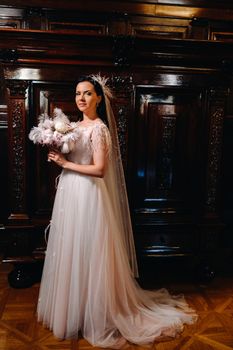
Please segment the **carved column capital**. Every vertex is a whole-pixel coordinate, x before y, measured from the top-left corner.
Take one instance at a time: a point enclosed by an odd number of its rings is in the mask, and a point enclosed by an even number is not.
[[[19,97],[24,98],[26,93],[26,91],[28,87],[29,83],[28,81],[20,80],[6,80],[6,85],[9,90],[9,95],[14,98]]]

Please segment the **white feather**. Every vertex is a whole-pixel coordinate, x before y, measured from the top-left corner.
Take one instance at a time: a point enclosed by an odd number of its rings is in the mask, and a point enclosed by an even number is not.
[[[49,146],[49,145],[55,147],[60,148],[62,153],[69,153],[73,149],[79,133],[77,132],[76,123],[68,121],[70,120],[63,112],[60,108],[55,108],[53,114],[53,118],[49,118],[51,117],[45,113],[40,115],[38,118],[38,125],[32,128],[29,134],[29,139],[36,144],[43,144]]]

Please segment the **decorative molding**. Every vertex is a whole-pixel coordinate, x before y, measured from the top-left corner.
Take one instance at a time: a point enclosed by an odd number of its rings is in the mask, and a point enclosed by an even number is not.
[[[117,128],[118,132],[118,136],[121,153],[122,160],[124,165],[127,163],[127,142],[126,137],[127,139],[128,124],[127,117],[128,111],[126,107],[124,106],[120,106],[118,109]]]
[[[0,18],[0,28],[14,28],[14,29],[18,28],[18,22],[14,21],[16,22],[10,21],[12,22],[8,21],[10,22],[5,21],[3,22]]]
[[[119,104],[117,104],[114,110],[116,117],[117,128],[118,132],[118,136],[121,153],[122,161],[125,168],[127,163],[127,143],[128,133],[128,121],[130,112],[129,108],[129,101],[131,101],[131,95],[133,91],[133,87],[132,76],[124,76],[126,77],[118,76],[112,76],[109,80],[109,84],[116,95],[117,95]]]
[[[7,114],[8,115],[7,105],[3,104],[1,105],[0,106],[0,129],[6,129],[8,126]]]
[[[133,57],[134,47],[135,38],[133,36],[119,35],[118,35],[113,37],[113,46],[112,50],[113,54],[113,59],[114,65],[121,68],[128,67],[131,65],[132,57]]]
[[[190,23],[191,26],[204,27],[208,27],[209,23],[209,19],[205,18],[193,17]]]
[[[28,88],[28,83],[27,81],[15,80],[6,80],[6,85],[8,89],[9,87],[9,92],[11,97],[18,97],[25,98],[26,89]]]
[[[12,138],[12,151],[13,155],[12,162],[12,190],[14,198],[15,208],[18,211],[23,211],[24,201],[24,142],[24,137],[22,115],[24,112],[24,101],[11,101],[12,123],[12,131],[13,129]]]
[[[115,20],[121,20],[125,21],[126,20],[129,18],[129,14],[127,12],[115,11],[111,14],[111,18]]]
[[[215,88],[210,90],[210,115],[209,138],[208,152],[207,175],[207,191],[206,204],[208,212],[216,213],[217,207],[217,194],[218,190],[217,187],[221,156],[222,141],[223,127],[223,122],[225,111],[225,107],[226,97],[228,94],[228,88],[221,88],[215,89]]]
[[[17,62],[19,55],[18,56],[18,51],[15,49],[0,49],[0,62],[7,63],[13,63]]]
[[[116,93],[121,93],[122,91],[125,95],[126,91],[127,93],[131,93],[133,90],[133,81],[132,76],[124,76],[126,77],[116,76],[115,75],[111,77],[109,81],[110,85],[112,88]]]
[[[233,71],[233,59],[229,59],[225,58],[226,59],[222,59],[221,63],[222,67],[222,69],[224,72],[228,72],[232,73]],[[233,38],[233,32],[232,34],[232,40]]]
[[[60,22],[58,21],[49,21],[48,24],[49,29],[52,30],[64,31],[73,33],[82,34],[86,34],[105,35],[107,31],[106,24],[92,23],[74,22],[71,23],[67,21],[67,22],[61,20]]]
[[[10,150],[10,157],[11,165],[10,169],[11,187],[11,209],[12,213],[10,219],[18,220],[23,219],[27,219],[26,208],[26,191],[25,187],[26,181],[25,156],[25,96],[26,90],[28,86],[28,82],[24,81],[19,81],[7,80],[6,85],[9,90],[9,132],[11,149]]]
[[[25,10],[25,18],[38,17],[36,18],[44,16],[44,12],[42,8],[38,7],[27,7]]]
[[[175,139],[176,117],[176,115],[163,115],[162,118],[163,129],[162,136],[162,146],[160,164],[158,168],[158,190],[167,190],[171,189],[172,185],[172,165]]]

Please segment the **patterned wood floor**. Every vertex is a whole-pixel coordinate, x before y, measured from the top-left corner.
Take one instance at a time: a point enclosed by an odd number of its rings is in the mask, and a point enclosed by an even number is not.
[[[233,277],[229,278],[216,278],[212,283],[207,286],[198,284],[192,285],[188,284],[170,285],[165,286],[172,292],[178,293],[183,291],[189,303],[198,311],[199,319],[195,325],[185,327],[184,331],[180,337],[176,339],[164,341],[153,345],[153,350],[212,350],[210,349],[228,350],[233,349]],[[39,284],[27,289],[13,289],[8,286],[7,279],[7,272],[12,268],[8,265],[0,265],[0,350],[61,350],[65,349],[78,350],[83,350],[98,349],[91,346],[83,339],[68,341],[59,341],[53,337],[52,333],[37,323],[35,313],[38,294]],[[149,348],[144,347],[129,345],[127,349],[141,350]]]

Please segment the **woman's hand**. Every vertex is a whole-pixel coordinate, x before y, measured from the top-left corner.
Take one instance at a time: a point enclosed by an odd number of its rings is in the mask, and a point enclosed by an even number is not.
[[[99,177],[101,178],[104,177],[106,165],[107,165],[107,160],[106,153],[104,149],[98,149],[100,150],[94,152],[93,157],[93,164],[78,164],[68,160],[65,157],[62,153],[56,150],[52,149],[48,154],[48,161],[52,161],[63,168],[66,169],[77,172],[81,174],[90,176]]]
[[[62,167],[64,167],[64,166],[67,162],[67,160],[64,155],[60,152],[55,150],[51,150],[48,154],[48,161],[52,161],[56,163],[58,165]]]

